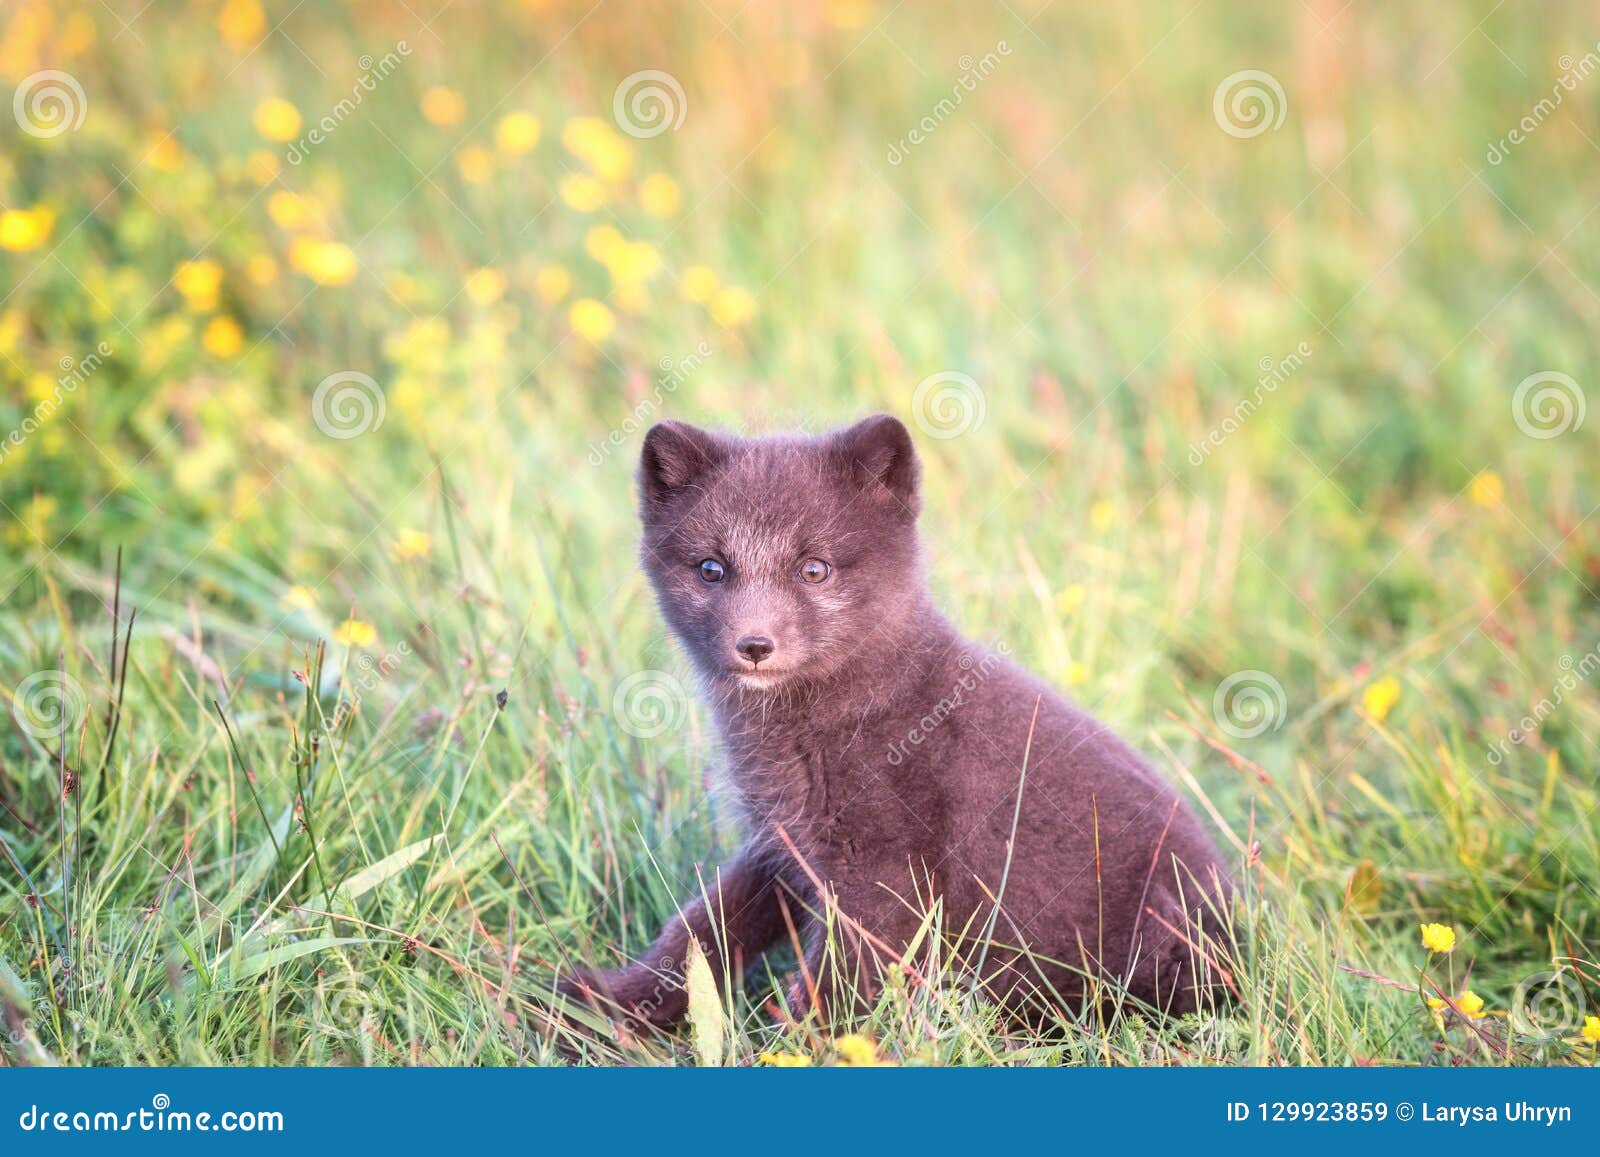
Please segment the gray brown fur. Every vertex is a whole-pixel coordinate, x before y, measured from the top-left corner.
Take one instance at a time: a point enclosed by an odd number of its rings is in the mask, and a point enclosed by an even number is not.
[[[1084,711],[997,653],[968,642],[930,605],[917,530],[920,466],[910,435],[898,420],[881,414],[830,436],[744,439],[665,421],[647,432],[639,473],[643,563],[666,619],[702,678],[749,835],[740,853],[707,880],[709,899],[689,904],[635,964],[576,977],[566,987],[637,1024],[670,1025],[686,1008],[680,981],[688,935],[695,935],[721,979],[749,967],[768,948],[797,938],[804,966],[796,997],[819,996],[825,1019],[838,1023],[869,1005],[886,961],[906,950],[933,895],[941,899],[950,948],[981,975],[987,993],[1020,1015],[1107,999],[1107,977],[1145,1004],[1176,1014],[1195,1009],[1218,981],[1201,933],[1215,934],[1229,890],[1226,871],[1196,817],[1132,749]],[[755,666],[734,649],[752,634],[770,638],[774,653]],[[799,576],[808,558],[832,565],[827,580],[813,585]],[[701,578],[705,558],[725,565],[721,582]],[[833,949],[825,955],[825,913],[835,904]]]

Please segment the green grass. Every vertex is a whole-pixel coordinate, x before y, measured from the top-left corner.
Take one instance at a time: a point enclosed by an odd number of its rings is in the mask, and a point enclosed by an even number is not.
[[[552,975],[570,960],[612,964],[639,950],[736,845],[739,834],[702,788],[714,741],[700,705],[670,697],[659,734],[618,704],[618,687],[642,670],[690,683],[634,563],[633,414],[759,429],[824,428],[881,408],[915,421],[914,388],[936,372],[966,373],[982,393],[982,423],[953,439],[920,432],[933,585],[952,618],[1091,706],[1209,814],[1247,884],[1236,1005],[1213,1018],[1069,1022],[1033,1039],[1006,1029],[950,974],[929,990],[895,985],[863,1032],[902,1063],[1273,1064],[1594,1063],[1577,1029],[1600,1010],[1600,699],[1590,678],[1600,640],[1600,420],[1537,439],[1513,420],[1513,393],[1530,374],[1561,372],[1599,406],[1598,77],[1585,77],[1500,164],[1484,157],[1597,44],[1581,4],[1407,12],[1147,3],[1091,15],[1066,5],[928,8],[837,5],[550,6],[353,17],[330,5],[271,5],[261,45],[231,49],[188,6],[157,4],[127,30],[93,7],[94,43],[55,5],[0,16],[0,67],[10,88],[45,67],[70,71],[88,100],[81,129],[39,140],[0,116],[0,210],[48,207],[55,221],[41,246],[0,253],[0,436],[22,427],[71,360],[110,350],[0,467],[0,965],[0,1059],[71,1064],[521,1064],[561,1059],[541,1027]],[[591,214],[562,200],[561,180],[591,167],[560,140],[570,117],[611,118],[617,82],[649,67],[671,72],[686,92],[682,127],[628,145],[632,171]],[[779,960],[709,1024],[738,1064],[768,1052],[837,1059],[828,1037],[781,1012],[792,965]],[[299,166],[250,127],[260,100],[289,96],[310,125],[403,38],[409,53]],[[1216,86],[1244,68],[1268,71],[1286,92],[1283,125],[1248,139],[1225,134],[1212,113]],[[383,425],[352,439],[329,438],[311,416],[317,383],[347,370],[371,376],[386,400]],[[596,223],[653,245],[662,263],[635,302],[584,249]],[[541,141],[475,183],[459,160],[519,108],[541,118]],[[291,236],[307,233],[351,246],[359,268],[349,285],[321,285],[291,268]],[[1216,688],[1238,671],[1283,692],[1268,728],[1228,727]],[[733,325],[678,290],[695,264],[754,295],[755,316]],[[579,1046],[586,1059],[694,1063],[689,1034]],[[1198,466],[1190,452],[1302,342],[1310,352]],[[567,308],[578,295],[610,303],[617,329],[595,345],[572,333]],[[69,677],[68,742],[40,724],[38,690],[61,665]],[[180,261],[216,261],[223,283],[210,310],[172,283]],[[1489,1014],[1473,1022],[1423,1006],[1421,968],[1450,996],[1470,987]],[[682,188],[675,215],[644,213],[637,179],[659,171]],[[417,112],[430,84],[461,91],[466,118],[436,127]],[[318,220],[286,229],[268,210],[283,189],[313,198]],[[948,117],[933,110],[986,52],[999,61]],[[1453,925],[1458,947],[1431,962],[1417,935],[1423,920]],[[575,282],[559,305],[539,296],[539,270],[558,264]],[[497,302],[462,292],[480,266],[507,278]],[[239,323],[240,350],[202,344],[216,314]],[[926,115],[937,124],[897,165],[885,153]],[[431,537],[415,558],[394,549],[408,527]],[[332,642],[352,616],[374,637]]]

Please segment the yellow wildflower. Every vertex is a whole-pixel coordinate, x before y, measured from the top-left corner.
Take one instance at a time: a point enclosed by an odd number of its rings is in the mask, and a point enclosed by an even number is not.
[[[809,1057],[799,1054],[772,1052],[763,1052],[757,1055],[759,1063],[765,1067],[809,1067],[813,1064]]]
[[[638,195],[641,207],[650,215],[660,218],[666,218],[675,215],[681,207],[681,195],[678,185],[671,177],[664,174],[652,174],[641,182]]]
[[[620,182],[626,178],[631,168],[631,150],[626,141],[603,120],[597,117],[578,117],[568,122],[563,131],[563,144],[569,151],[585,160],[595,174],[603,180],[612,183]]]
[[[280,601],[289,606],[304,610],[315,610],[315,598],[313,592],[308,588],[299,584],[294,584],[281,597]]]
[[[224,41],[233,49],[244,49],[254,46],[262,37],[267,29],[265,16],[257,0],[226,0],[219,11],[217,25]]]
[[[0,213],[0,248],[14,252],[26,252],[37,248],[48,239],[54,224],[54,212],[42,206],[27,210],[6,210]]]
[[[378,634],[373,624],[351,618],[344,623],[335,631],[334,640],[344,646],[359,648],[371,646],[376,640]]]
[[[1456,1004],[1460,1011],[1472,1019],[1478,1019],[1482,1017],[1485,1004],[1482,998],[1470,990],[1464,990],[1456,999]]]
[[[491,305],[504,294],[507,284],[507,280],[504,274],[494,268],[480,268],[469,273],[465,280],[465,292],[472,301],[481,306]]]
[[[1581,1036],[1585,1041],[1596,1044],[1600,1044],[1600,1016],[1586,1016],[1581,1031]]]
[[[1096,532],[1104,533],[1114,525],[1116,513],[1115,505],[1110,501],[1101,499],[1092,504],[1089,511],[1089,520],[1091,528]]]
[[[496,149],[509,156],[519,156],[531,150],[539,140],[541,129],[539,119],[530,113],[518,111],[510,113],[501,118],[496,126],[494,136]]]
[[[1387,676],[1368,686],[1363,693],[1363,707],[1366,713],[1377,721],[1384,721],[1401,695],[1401,685],[1395,677]]]
[[[342,243],[305,238],[297,238],[290,247],[289,260],[295,269],[322,285],[344,285],[353,279],[357,270],[357,260],[353,251]]]
[[[160,172],[173,172],[178,170],[184,162],[184,153],[180,143],[173,133],[152,137],[141,162]]]
[[[587,231],[584,244],[586,252],[597,261],[607,264],[616,252],[627,245],[626,240],[616,228],[607,224],[593,226]]]
[[[1056,596],[1055,603],[1058,613],[1064,616],[1075,612],[1084,604],[1086,597],[1086,589],[1082,583],[1074,583],[1062,589]]]
[[[301,115],[293,104],[283,98],[270,98],[258,105],[254,113],[253,122],[257,132],[266,139],[279,142],[293,141],[300,133]]]
[[[571,287],[571,277],[568,271],[563,267],[551,265],[542,267],[537,271],[535,279],[535,291],[541,299],[552,304],[557,303],[565,297]]]
[[[255,184],[262,186],[267,185],[277,177],[280,171],[280,164],[276,155],[265,150],[255,150],[248,158],[246,164],[246,173]]]
[[[466,106],[463,97],[453,89],[443,86],[432,86],[423,93],[420,104],[422,114],[427,121],[437,126],[446,126],[455,124],[462,120],[465,114]]]
[[[608,198],[604,185],[593,177],[582,174],[570,174],[562,180],[559,187],[561,196],[568,206],[578,212],[585,213],[594,212],[605,204]]]
[[[730,328],[743,325],[753,317],[756,311],[756,302],[754,296],[746,289],[735,287],[724,287],[714,292],[711,298],[709,307],[712,319],[718,324]]]
[[[612,250],[606,262],[607,267],[613,278],[619,284],[638,284],[648,280],[660,267],[661,259],[657,250],[647,242],[640,241],[626,244]]]
[[[394,553],[400,560],[409,560],[425,556],[431,549],[431,536],[424,532],[411,528],[402,528],[399,532],[394,545]]]
[[[873,1067],[881,1064],[878,1058],[876,1045],[871,1039],[863,1035],[851,1033],[834,1039],[833,1046],[844,1066]]]
[[[1456,942],[1456,935],[1452,926],[1435,923],[1425,923],[1420,926],[1422,943],[1431,953],[1446,954],[1453,950]]]
[[[173,275],[173,283],[191,311],[201,313],[213,312],[217,307],[222,274],[221,266],[214,261],[203,259],[179,263]]]
[[[1080,686],[1088,681],[1090,671],[1085,663],[1078,661],[1073,661],[1068,664],[1067,673],[1067,680],[1070,685]]]
[[[316,215],[315,203],[310,199],[286,190],[280,190],[269,197],[267,205],[268,213],[275,224],[286,230],[298,229],[310,224]]]
[[[615,322],[611,310],[602,303],[593,299],[583,298],[574,302],[569,311],[569,324],[576,334],[590,343],[598,343],[613,333]]]
[[[1503,480],[1495,471],[1483,471],[1474,476],[1469,485],[1469,496],[1474,503],[1483,507],[1494,507],[1502,501],[1504,490]]]
[[[219,316],[211,319],[203,332],[202,344],[206,351],[216,358],[233,358],[241,352],[244,342],[244,334],[237,322],[227,316]]]
[[[702,303],[707,302],[718,286],[718,278],[711,269],[703,265],[691,265],[685,269],[682,278],[682,289],[685,296],[692,301]]]
[[[492,178],[494,170],[494,162],[492,154],[485,148],[475,145],[468,145],[457,151],[456,158],[457,168],[463,179],[472,184],[484,184]]]

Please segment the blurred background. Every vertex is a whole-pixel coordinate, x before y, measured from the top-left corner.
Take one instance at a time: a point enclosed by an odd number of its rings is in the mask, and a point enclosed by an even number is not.
[[[1591,415],[1600,319],[1600,24],[1589,4],[1162,3],[526,2],[68,4],[9,1],[0,16],[0,358],[0,666],[14,724],[0,743],[0,836],[14,861],[0,947],[48,972],[51,940],[15,900],[32,894],[65,931],[73,879],[56,874],[60,715],[80,774],[123,778],[80,823],[132,865],[93,891],[104,940],[136,952],[125,912],[161,895],[187,837],[195,892],[235,897],[219,920],[239,934],[295,877],[290,848],[258,879],[239,867],[285,806],[332,812],[292,837],[323,848],[331,877],[443,833],[462,858],[411,880],[406,936],[472,939],[460,896],[505,920],[526,884],[549,891],[538,963],[590,935],[589,958],[634,948],[729,837],[700,790],[708,726],[635,569],[631,475],[644,426],[664,416],[744,430],[822,429],[883,409],[911,423],[926,461],[926,535],[939,601],[973,637],[998,642],[1123,731],[1212,815],[1222,840],[1302,922],[1288,939],[1371,971],[1415,956],[1418,919],[1453,922],[1491,1006],[1508,1014],[1526,977],[1556,967],[1570,1036],[1595,992],[1600,615],[1600,415]],[[1326,973],[1352,1009],[1337,1032],[1289,1028],[1263,1057],[1323,1061],[1404,1049],[1365,1002],[1395,999],[1380,986]],[[314,696],[341,735],[343,793],[309,791],[284,755],[319,640],[331,644]],[[151,1037],[137,1055],[229,1060],[254,1043],[162,1044]],[[138,608],[130,677],[105,642],[114,608]],[[106,1005],[100,1040],[143,1038]],[[234,772],[241,759],[266,796],[260,817]],[[156,948],[129,993],[163,982]],[[231,750],[212,699],[241,735]]]

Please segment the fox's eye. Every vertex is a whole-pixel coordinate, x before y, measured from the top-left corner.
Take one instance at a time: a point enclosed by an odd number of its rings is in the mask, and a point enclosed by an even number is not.
[[[831,573],[831,566],[826,562],[819,559],[810,559],[801,565],[800,576],[805,582],[812,584],[818,584],[827,580]]]
[[[702,580],[708,583],[718,583],[725,577],[725,568],[722,563],[714,559],[708,558],[699,563],[699,573]]]

